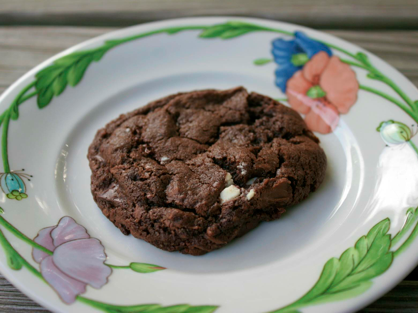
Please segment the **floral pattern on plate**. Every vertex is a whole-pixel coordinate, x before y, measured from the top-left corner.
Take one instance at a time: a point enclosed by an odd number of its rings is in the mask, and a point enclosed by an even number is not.
[[[229,21],[213,25],[191,25],[163,28],[129,37],[105,41],[102,45],[92,49],[75,52],[57,59],[37,73],[32,81],[19,92],[13,102],[0,116],[0,123],[2,127],[1,148],[4,171],[1,175],[1,188],[7,199],[21,200],[28,197],[24,179],[30,179],[30,175],[10,169],[8,146],[8,133],[10,121],[16,121],[19,117],[19,105],[36,96],[39,109],[45,108],[69,86],[74,87],[81,82],[85,73],[93,62],[99,62],[107,52],[122,44],[161,33],[174,34],[185,31],[200,31],[199,37],[204,39],[217,38],[228,40],[252,33],[262,32],[279,33],[291,38],[273,40],[272,54],[278,67],[274,72],[276,84],[287,98],[281,99],[306,116],[305,120],[311,129],[324,134],[332,132],[338,125],[340,114],[347,114],[356,101],[359,89],[370,93],[394,103],[418,123],[418,101],[413,100],[389,77],[376,68],[364,52],[354,53],[332,44],[316,40],[299,31],[293,32],[240,21]],[[150,273],[166,269],[157,265],[133,262],[128,265],[112,265],[106,263],[105,248],[98,239],[91,238],[84,227],[78,224],[70,217],[63,217],[56,226],[43,228],[33,241],[9,223],[4,217],[0,215],[0,226],[31,246],[34,260],[40,266],[40,271],[20,255],[0,230],[0,242],[6,256],[9,267],[16,271],[24,267],[37,277],[48,282],[66,304],[78,301],[105,312],[180,312],[208,313],[216,311],[219,306],[209,305],[195,306],[183,304],[162,307],[158,304],[145,304],[126,306],[115,305],[94,300],[81,296],[89,285],[98,289],[106,284],[113,269],[128,269],[141,273]],[[418,210],[412,207],[407,213],[406,221],[401,230],[393,237],[389,234],[390,220],[386,218],[378,223],[352,247],[348,249],[338,258],[332,258],[326,263],[316,284],[302,297],[285,307],[271,312],[294,312],[303,307],[350,298],[362,294],[371,287],[373,278],[383,274],[391,265],[393,260],[410,245],[418,234]],[[417,149],[411,140],[413,132],[402,122],[386,121],[378,127],[382,138],[388,145],[397,146],[409,144],[418,154]],[[358,82],[352,67],[365,70],[369,79],[380,81],[396,93],[397,97]],[[274,61],[268,58],[254,60],[255,65],[264,65]],[[398,242],[402,244],[395,251],[391,248]]]

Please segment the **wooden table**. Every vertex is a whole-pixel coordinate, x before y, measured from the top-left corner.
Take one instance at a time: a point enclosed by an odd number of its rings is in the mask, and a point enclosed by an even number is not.
[[[22,75],[36,65],[53,55],[75,44],[123,26],[163,19],[187,16],[218,15],[251,16],[291,22],[322,29],[327,32],[353,42],[374,53],[395,67],[418,86],[418,0],[316,0],[284,0],[280,1],[264,0],[144,0],[137,1],[127,0],[0,0],[0,93]],[[418,269],[414,270],[399,286],[360,312],[418,312]],[[0,276],[0,312],[48,312],[25,296],[10,284],[7,280]]]

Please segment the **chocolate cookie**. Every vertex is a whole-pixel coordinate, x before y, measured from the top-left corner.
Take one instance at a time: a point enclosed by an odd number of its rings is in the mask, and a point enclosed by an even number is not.
[[[300,202],[317,189],[324,179],[327,161],[324,153],[318,144],[319,140],[307,128],[302,118],[293,110],[268,97],[255,93],[249,93],[241,87],[223,91],[209,90],[175,94],[158,100],[114,120],[98,131],[89,149],[88,156],[92,172],[91,188],[94,199],[104,214],[124,233],[143,239],[161,249],[195,255],[201,255],[224,246],[235,238],[241,236],[257,226],[260,222],[275,220],[285,212],[285,208]]]

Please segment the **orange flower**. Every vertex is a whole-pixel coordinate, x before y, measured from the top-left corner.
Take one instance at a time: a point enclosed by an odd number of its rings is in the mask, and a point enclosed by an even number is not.
[[[348,65],[344,63],[336,56],[331,57],[326,53],[321,51],[312,57],[312,59],[306,63],[302,70],[296,72],[288,82],[286,92],[290,105],[296,110],[305,115],[305,121],[310,129],[324,134],[329,133],[334,130],[338,124],[339,118],[339,113],[346,114],[357,100],[357,94],[359,87],[355,73]]]

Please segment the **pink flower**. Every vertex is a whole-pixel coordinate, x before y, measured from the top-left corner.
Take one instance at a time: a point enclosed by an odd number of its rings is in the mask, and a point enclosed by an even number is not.
[[[67,304],[71,304],[76,300],[76,296],[86,291],[86,284],[96,288],[100,288],[107,283],[108,276],[111,274],[111,268],[104,264],[106,257],[103,247],[99,240],[90,237],[85,228],[75,222],[72,218],[67,216],[62,218],[59,222],[57,226],[44,228],[38,234],[34,241],[40,245],[52,251],[54,255],[50,255],[38,249],[34,248],[32,254],[35,261],[40,264],[41,273],[44,278]]]
[[[338,124],[339,118],[339,113],[346,114],[357,100],[357,94],[359,87],[355,73],[348,65],[344,63],[336,56],[331,57],[326,53],[322,51],[312,57],[312,59],[306,63],[302,70],[296,72],[288,82],[286,92],[290,105],[296,110],[305,115],[305,121],[310,129],[324,134],[329,133],[334,130]]]

